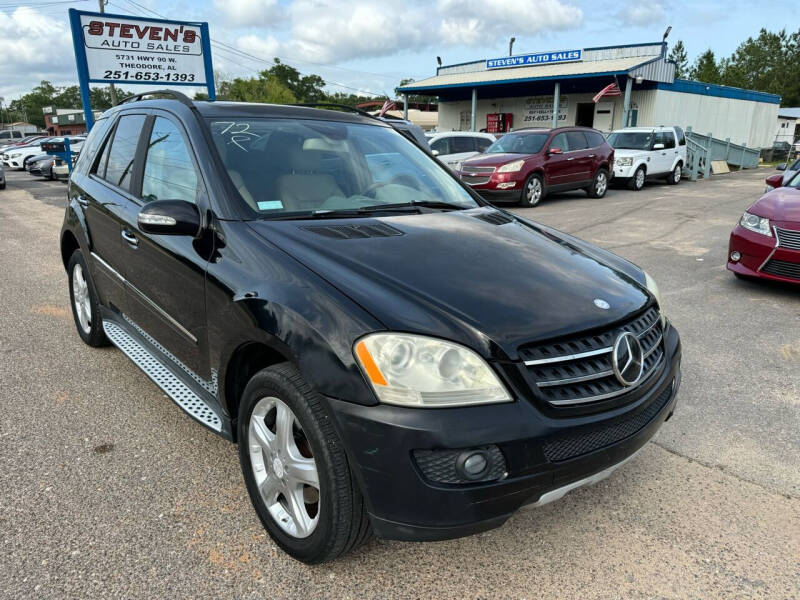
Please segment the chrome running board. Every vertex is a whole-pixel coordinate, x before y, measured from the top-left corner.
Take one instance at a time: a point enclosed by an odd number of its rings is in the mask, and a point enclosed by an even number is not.
[[[205,400],[162,362],[154,352],[147,348],[145,344],[132,335],[121,325],[111,320],[103,319],[103,326],[106,336],[119,349],[135,364],[168,396],[181,408],[193,418],[218,433],[222,432],[223,426],[222,421],[218,415]]]

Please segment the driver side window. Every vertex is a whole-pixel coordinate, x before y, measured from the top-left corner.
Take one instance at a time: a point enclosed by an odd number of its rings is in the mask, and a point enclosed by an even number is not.
[[[567,139],[566,133],[560,133],[555,136],[551,142],[549,147],[550,149],[557,148],[564,152],[569,152],[569,145]]]
[[[158,200],[183,200],[195,203],[197,198],[198,178],[189,150],[177,126],[171,120],[161,117],[156,117],[149,140],[142,184],[142,199],[147,202]]]

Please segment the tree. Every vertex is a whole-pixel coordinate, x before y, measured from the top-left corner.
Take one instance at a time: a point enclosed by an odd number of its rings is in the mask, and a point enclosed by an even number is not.
[[[436,96],[427,96],[416,94],[409,94],[408,99],[409,104],[436,104],[438,100]],[[398,88],[400,88],[412,83],[414,83],[414,79],[409,78],[400,80]],[[394,91],[397,93],[397,90]]]
[[[276,81],[292,92],[297,102],[306,103],[320,102],[326,100],[326,94],[324,90],[325,82],[319,75],[310,75],[304,76],[296,69],[281,62],[279,58],[274,58],[274,64],[269,70],[260,72],[262,77],[274,77]]]
[[[713,51],[709,49],[697,58],[691,70],[690,78],[697,81],[718,84],[723,83],[720,66],[717,62]]]
[[[281,83],[278,78],[266,71],[262,71],[257,78],[236,78],[232,80],[222,80],[217,82],[217,97],[221,100],[264,103],[283,104],[295,103],[297,99],[290,89]]]
[[[687,53],[684,44],[682,40],[678,40],[670,52],[668,58],[675,63],[675,78],[683,78],[689,76],[689,65]]]

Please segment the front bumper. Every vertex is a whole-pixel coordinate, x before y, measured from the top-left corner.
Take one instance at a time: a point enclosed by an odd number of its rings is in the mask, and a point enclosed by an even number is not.
[[[629,166],[622,166],[615,164],[614,166],[613,173],[615,178],[624,179],[630,179],[634,174],[636,170],[640,163],[635,162]]]
[[[777,246],[777,237],[770,237],[748,230],[738,224],[731,233],[729,244],[727,269],[740,275],[796,284],[800,283],[800,279],[772,274],[763,270],[770,260],[782,261],[800,265],[800,251]],[[736,250],[742,255],[738,261],[731,260],[731,254]],[[796,224],[780,224],[796,228]]]
[[[680,379],[681,346],[678,332],[671,326],[665,336],[665,365],[649,392],[631,403],[602,413],[569,417],[547,416],[532,402],[521,398],[512,403],[449,409],[413,409],[387,405],[363,406],[328,398],[355,474],[366,500],[373,528],[378,537],[412,541],[429,541],[461,537],[500,526],[522,506],[560,497],[577,483],[590,483],[610,468],[627,459],[649,441],[674,410]],[[508,469],[507,478],[487,483],[453,484],[435,483],[426,479],[412,457],[413,450],[473,448],[495,444],[504,455]],[[544,444],[569,436],[587,436],[619,426],[620,430],[636,420],[642,425],[614,442],[564,460],[550,462],[545,456]]]

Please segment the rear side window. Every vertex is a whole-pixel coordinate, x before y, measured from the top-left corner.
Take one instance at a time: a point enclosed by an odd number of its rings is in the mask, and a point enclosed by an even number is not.
[[[431,150],[436,151],[441,155],[450,154],[449,147],[449,138],[440,138],[431,144]]]
[[[683,146],[686,145],[686,140],[684,132],[681,127],[675,127],[675,132],[677,133],[679,146]]]
[[[654,144],[660,143],[664,145],[665,149],[675,148],[675,139],[674,134],[670,131],[664,131],[656,133]]]
[[[588,147],[586,139],[583,132],[579,131],[570,131],[566,133],[570,151],[582,150]]]
[[[77,171],[85,174],[88,169],[88,165],[91,164],[107,133],[112,120],[107,118],[101,118],[95,122],[88,136],[84,142],[76,164]]]
[[[149,141],[143,176],[141,196],[145,201],[164,200],[183,200],[195,203],[198,186],[198,177],[188,148],[177,126],[171,120],[158,116],[155,120]]]
[[[145,120],[145,115],[124,115],[120,119],[116,128],[107,157],[107,161],[103,178],[112,184],[129,192],[139,137]]]
[[[456,154],[454,153],[475,152],[475,145],[474,138],[466,136],[456,136],[451,139],[451,153]]]
[[[593,148],[601,146],[605,143],[605,139],[600,133],[593,131],[588,131],[583,133],[586,136],[589,148]]]

